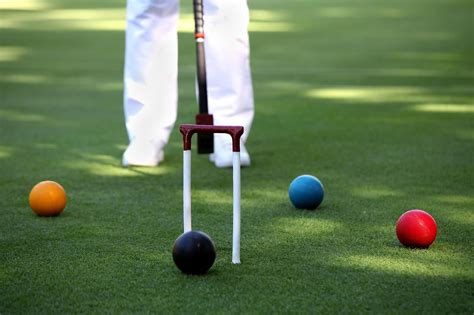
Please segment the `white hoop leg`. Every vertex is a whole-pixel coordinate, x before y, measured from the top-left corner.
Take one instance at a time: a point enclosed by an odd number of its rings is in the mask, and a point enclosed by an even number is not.
[[[184,228],[184,232],[191,231],[191,150],[184,150],[183,153],[183,210]]]
[[[240,160],[240,152],[233,152],[233,242],[232,263],[236,264],[240,264],[240,220],[241,222],[240,213],[240,199],[241,193]]]

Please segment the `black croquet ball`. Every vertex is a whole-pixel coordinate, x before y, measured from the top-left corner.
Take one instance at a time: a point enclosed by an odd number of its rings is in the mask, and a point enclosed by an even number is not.
[[[216,252],[214,244],[211,238],[206,233],[199,231],[189,231],[178,237],[174,244],[172,253],[174,262],[179,269],[184,273],[197,275],[206,273],[212,266],[216,257]]]

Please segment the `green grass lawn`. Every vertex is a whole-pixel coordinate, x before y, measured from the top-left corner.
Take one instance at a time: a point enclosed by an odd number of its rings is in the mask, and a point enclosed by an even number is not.
[[[180,106],[178,122],[166,151],[166,161],[157,168],[121,168],[121,155],[127,143],[122,108],[122,73],[124,42],[124,1],[8,0],[0,3],[0,200],[0,313],[260,313],[474,313],[474,137],[472,4],[467,0],[328,1],[324,0],[252,0],[251,44],[256,106],[254,126],[248,144],[253,166],[242,170],[242,265],[231,265],[232,219],[231,170],[216,169],[204,156],[193,156],[193,226],[211,235],[217,246],[217,261],[207,276],[186,276],[173,265],[170,249],[182,230],[182,150],[178,124],[193,122],[196,109],[194,86],[194,43],[190,28],[190,3],[183,1],[180,39]],[[395,222],[404,211],[415,208],[427,210],[438,220],[438,240],[427,250],[411,250],[399,245],[394,232]],[[60,182],[69,194],[66,211],[57,218],[36,217],[26,202],[30,190],[37,182],[48,179]],[[316,175],[325,185],[326,197],[317,211],[298,211],[290,205],[286,189],[293,178],[304,173]]]

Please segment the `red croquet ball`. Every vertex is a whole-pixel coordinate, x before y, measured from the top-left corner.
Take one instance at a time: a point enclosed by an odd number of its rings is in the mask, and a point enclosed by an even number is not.
[[[435,240],[437,233],[437,226],[433,217],[428,213],[422,210],[414,209],[415,210],[410,210],[401,215],[396,224],[396,233],[399,240],[402,244],[409,247],[424,248],[428,248]]]

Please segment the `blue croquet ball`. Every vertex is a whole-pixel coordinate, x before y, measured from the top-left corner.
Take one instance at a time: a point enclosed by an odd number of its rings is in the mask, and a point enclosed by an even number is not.
[[[313,210],[317,208],[322,202],[324,197],[324,188],[322,184],[319,179],[314,176],[310,175],[302,175],[295,178],[291,183],[288,191],[290,200],[295,207],[301,209],[306,209]]]
[[[175,241],[172,253],[174,262],[179,269],[184,273],[197,275],[206,273],[212,266],[216,257],[216,252],[214,244],[211,238],[206,233],[199,231],[190,231],[183,234]]]

